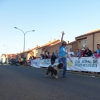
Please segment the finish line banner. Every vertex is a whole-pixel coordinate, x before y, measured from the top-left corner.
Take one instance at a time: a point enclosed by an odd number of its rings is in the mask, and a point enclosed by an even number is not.
[[[100,56],[98,59],[90,57],[81,57],[79,60],[78,57],[73,57],[71,58],[73,62],[69,62],[71,61],[68,59],[67,60],[67,70],[80,71],[85,71],[96,72],[100,72]],[[50,59],[43,59],[45,60],[35,59],[37,60],[32,60],[31,62],[31,66],[38,68],[43,67],[47,67],[52,64],[51,63]],[[55,63],[56,66],[58,64],[58,60],[56,60]]]
[[[67,70],[80,71],[87,71],[96,72],[100,72],[100,58],[98,59],[90,57],[81,57],[79,60],[77,57],[73,57],[72,60],[74,62],[70,62],[68,58],[67,61],[67,66],[68,64],[67,69]]]

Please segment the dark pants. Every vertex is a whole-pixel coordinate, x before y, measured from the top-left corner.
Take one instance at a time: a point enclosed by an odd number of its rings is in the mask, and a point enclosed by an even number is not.
[[[55,62],[55,60],[51,60],[51,61],[52,66]]]

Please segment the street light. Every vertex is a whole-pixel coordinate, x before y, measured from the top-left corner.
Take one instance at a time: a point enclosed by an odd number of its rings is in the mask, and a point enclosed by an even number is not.
[[[24,42],[23,53],[25,50],[25,37],[26,33],[30,32],[34,32],[36,30],[33,30],[25,32],[22,30],[16,27],[14,27],[14,28],[19,30],[23,32],[24,36]]]
[[[11,47],[15,47],[13,46],[9,47],[5,45],[2,46],[4,46],[8,49],[8,53],[9,55],[9,50]],[[6,55],[7,59],[6,57],[7,60],[6,60],[8,64],[8,60],[9,60],[7,53]]]
[[[2,46],[4,46],[8,49],[8,53],[9,53],[9,49],[12,47],[15,47],[13,46],[9,47],[5,45]]]

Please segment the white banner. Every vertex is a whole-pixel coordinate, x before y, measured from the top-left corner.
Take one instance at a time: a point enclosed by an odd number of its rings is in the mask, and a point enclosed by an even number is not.
[[[100,56],[98,59],[90,57],[82,57],[79,59],[76,57],[72,57],[74,58],[71,58],[73,62],[70,62],[68,58],[67,61],[67,70],[80,71],[87,71],[96,72],[100,72]],[[38,60],[40,59],[36,59],[31,61],[31,66],[38,68],[43,67],[47,67],[52,64],[51,63],[50,59]],[[55,62],[55,65],[58,64],[58,58]]]
[[[47,66],[51,65],[51,63],[50,59],[44,59],[40,61],[40,67],[49,67]],[[57,65],[58,63],[58,59],[56,59],[54,65]]]
[[[67,64],[68,66],[67,65],[67,70],[80,71],[87,71],[96,72],[100,72],[100,58],[98,59],[90,57],[83,57],[79,59],[77,57],[73,57],[72,59],[73,63],[70,62],[68,58]]]
[[[40,68],[40,61],[42,60],[38,59],[34,59],[36,60],[31,60],[31,66],[33,67]]]

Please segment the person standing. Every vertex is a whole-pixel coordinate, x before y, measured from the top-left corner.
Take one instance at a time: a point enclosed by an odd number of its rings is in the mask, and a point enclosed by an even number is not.
[[[58,58],[59,54],[57,50],[56,50],[54,54],[55,54],[56,58]]]
[[[55,62],[56,58],[55,54],[54,53],[53,51],[51,58],[51,65],[53,66]]]
[[[85,47],[84,56],[85,57],[91,57],[92,55],[92,51],[87,47]]]
[[[70,57],[74,57],[75,56],[73,50],[72,52],[72,48],[70,48],[70,52],[68,52],[68,53]]]
[[[97,53],[100,57],[100,44],[97,44]]]
[[[72,63],[72,59],[71,61],[69,54],[68,56],[67,49],[66,48],[67,44],[64,40],[63,42],[63,37],[65,33],[63,31],[62,33],[61,42],[61,46],[59,48],[59,64],[61,61],[64,65],[63,74],[63,78],[66,78],[66,74],[67,66],[67,56],[69,58]]]

